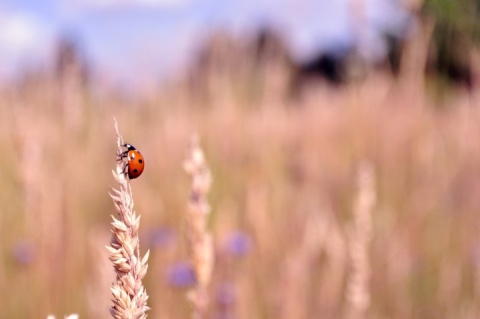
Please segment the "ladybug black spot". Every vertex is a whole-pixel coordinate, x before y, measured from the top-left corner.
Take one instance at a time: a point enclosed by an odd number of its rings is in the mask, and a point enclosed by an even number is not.
[[[140,159],[138,161],[140,164],[144,162],[142,161],[144,160]]]
[[[138,170],[136,169],[133,170],[134,173],[138,173]]]

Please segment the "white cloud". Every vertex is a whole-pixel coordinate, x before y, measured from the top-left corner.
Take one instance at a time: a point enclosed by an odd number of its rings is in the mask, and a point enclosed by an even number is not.
[[[15,69],[19,68],[19,64],[26,60],[33,61],[38,61],[45,58],[52,46],[52,36],[49,30],[36,16],[23,12],[10,12],[0,11],[0,70],[3,73],[10,73]]]
[[[39,36],[39,29],[38,27],[31,17],[21,14],[2,14],[0,17],[0,48],[5,51],[16,52],[23,51],[26,49],[30,49],[32,45],[34,45]]]

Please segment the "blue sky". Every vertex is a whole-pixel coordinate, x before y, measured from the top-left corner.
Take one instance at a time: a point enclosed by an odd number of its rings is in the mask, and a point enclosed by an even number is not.
[[[154,80],[185,64],[194,51],[209,32],[218,28],[227,29],[236,33],[249,32],[265,24],[273,24],[287,36],[292,52],[299,58],[307,56],[319,48],[327,48],[335,44],[351,44],[354,34],[349,9],[356,0],[163,0],[0,0],[0,78],[10,77],[33,65],[46,63],[51,60],[54,44],[59,35],[66,33],[75,34],[80,41],[90,62],[100,71],[122,81]],[[365,0],[365,20],[360,35],[365,55],[374,57],[382,54],[383,48],[378,36],[379,29],[397,28],[405,19],[405,13],[397,8],[394,0]]]

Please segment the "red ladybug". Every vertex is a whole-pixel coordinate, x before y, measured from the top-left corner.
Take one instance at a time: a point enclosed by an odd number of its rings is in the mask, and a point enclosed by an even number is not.
[[[128,177],[131,179],[135,179],[141,175],[144,169],[144,157],[133,145],[129,144],[124,144],[123,147],[127,148],[127,150],[119,155],[119,160],[122,160],[123,158],[127,158],[128,162],[125,166],[124,173],[128,173]]]

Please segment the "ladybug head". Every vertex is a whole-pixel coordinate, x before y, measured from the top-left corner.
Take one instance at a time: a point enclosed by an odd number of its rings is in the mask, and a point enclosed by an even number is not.
[[[132,150],[136,150],[136,149],[133,145],[126,143],[128,144],[121,145],[127,148],[127,150],[131,151]]]

